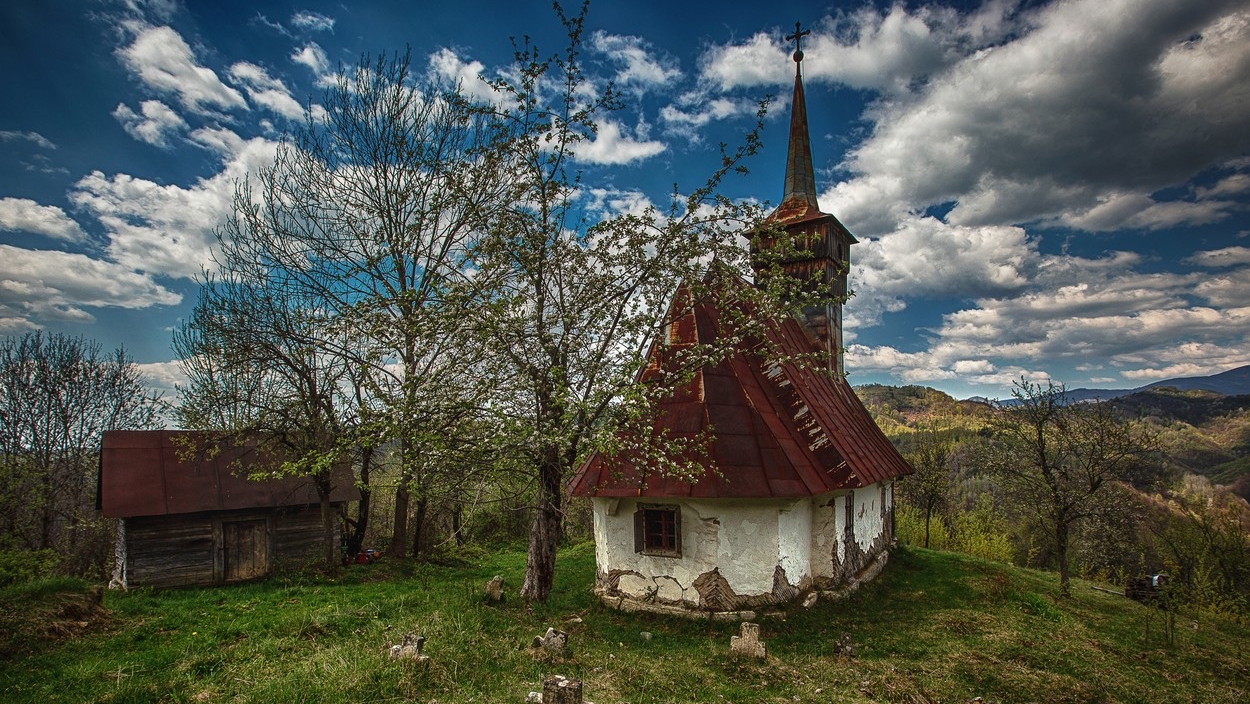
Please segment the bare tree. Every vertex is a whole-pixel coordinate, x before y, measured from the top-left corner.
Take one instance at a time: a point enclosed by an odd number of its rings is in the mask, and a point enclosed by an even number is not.
[[[103,433],[110,430],[154,428],[160,426],[159,399],[147,390],[144,377],[123,348],[104,355],[99,343],[80,337],[35,332],[0,340],[0,486],[0,517],[3,542],[14,548],[70,550],[75,537],[71,529],[94,516],[98,451]]]
[[[1069,403],[1063,386],[1035,384],[1021,380],[1013,392],[1016,403],[999,408],[991,423],[997,441],[989,446],[983,458],[987,469],[1001,479],[1014,496],[1018,510],[1034,514],[1050,533],[1059,567],[1062,595],[1070,595],[1069,549],[1075,526],[1092,515],[1110,483],[1129,480],[1144,465],[1143,460],[1157,448],[1154,436],[1138,425],[1121,419],[1110,405],[1102,403]]]
[[[335,519],[330,502],[336,466],[344,460],[348,429],[355,423],[350,393],[348,367],[343,359],[323,352],[327,333],[324,307],[317,301],[298,297],[282,286],[282,281],[264,278],[269,272],[226,261],[222,274],[204,281],[197,306],[188,320],[174,334],[173,348],[188,379],[176,414],[184,428],[214,431],[209,443],[215,447],[219,439],[256,442],[261,455],[282,459],[281,465],[261,468],[262,472],[309,476],[316,488],[321,510],[324,559],[328,567],[336,564]],[[208,448],[183,448],[186,453]]]
[[[232,214],[219,233],[217,263],[228,298],[249,285],[292,302],[279,305],[288,321],[299,312],[316,312],[296,326],[266,327],[270,334],[293,334],[292,338],[272,347],[252,346],[280,359],[283,349],[300,351],[285,358],[308,369],[337,369],[337,381],[324,380],[316,394],[332,395],[327,383],[350,385],[347,396],[363,424],[357,449],[365,460],[390,441],[398,448],[399,470],[390,553],[399,556],[422,541],[408,529],[414,492],[419,514],[439,483],[464,477],[463,468],[446,466],[448,439],[460,437],[458,426],[474,415],[477,399],[471,372],[479,349],[463,343],[464,313],[446,292],[464,273],[465,252],[474,244],[483,215],[504,197],[500,158],[489,148],[491,117],[468,106],[457,86],[414,79],[408,56],[364,58],[354,68],[341,72],[337,84],[326,92],[323,109],[309,110],[305,126],[279,148],[273,163],[236,188]],[[222,379],[216,388],[229,397],[221,408],[267,402],[268,385],[256,387],[243,369],[243,378]],[[205,321],[218,314],[210,304],[204,312]],[[203,361],[203,371],[211,371],[211,360]],[[311,414],[303,422],[321,423]]]

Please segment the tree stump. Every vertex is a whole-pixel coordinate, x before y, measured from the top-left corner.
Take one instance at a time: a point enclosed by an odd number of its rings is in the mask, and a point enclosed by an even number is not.
[[[560,675],[550,675],[543,681],[542,704],[583,704],[582,693],[582,684],[580,680],[570,679]]]

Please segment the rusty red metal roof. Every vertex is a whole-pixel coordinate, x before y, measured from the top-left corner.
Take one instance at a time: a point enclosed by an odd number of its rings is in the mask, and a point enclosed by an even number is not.
[[[692,380],[658,403],[652,432],[678,438],[709,437],[704,474],[692,482],[673,478],[649,469],[637,457],[592,455],[571,481],[571,492],[578,496],[621,496],[729,498],[801,497],[868,485],[912,473],[909,465],[877,426],[845,379],[793,362],[770,362],[753,353],[750,343],[724,360],[700,369]],[[700,301],[672,325],[670,347],[652,345],[658,368],[681,344],[710,341],[719,331],[720,312],[713,301]],[[781,359],[816,355],[823,350],[798,322],[789,318],[768,333]],[[690,296],[684,287],[677,297]],[[639,377],[645,382],[652,369]]]
[[[310,478],[292,476],[256,481],[248,480],[246,474],[278,463],[280,459],[249,444],[215,443],[204,433],[160,430],[156,431],[112,431],[104,434],[101,451],[99,496],[101,510],[106,517],[121,518],[302,505],[319,503],[315,488]],[[349,467],[336,469],[331,501],[339,502],[359,499]]]

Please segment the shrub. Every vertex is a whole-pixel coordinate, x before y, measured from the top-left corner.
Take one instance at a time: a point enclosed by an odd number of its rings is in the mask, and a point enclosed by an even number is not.
[[[27,582],[52,575],[60,564],[60,555],[53,550],[46,549],[33,551],[17,550],[0,550],[0,588]]]

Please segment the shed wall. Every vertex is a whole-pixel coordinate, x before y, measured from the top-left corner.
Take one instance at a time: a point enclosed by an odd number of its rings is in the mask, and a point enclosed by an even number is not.
[[[267,520],[270,570],[279,570],[320,557],[322,536],[319,505],[267,510],[236,511],[126,518],[126,560],[127,584],[131,587],[170,587],[219,584],[224,581],[222,522]],[[336,545],[339,538],[336,520]]]

